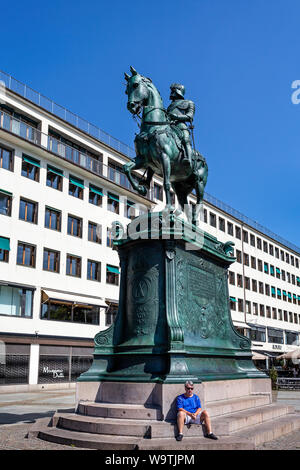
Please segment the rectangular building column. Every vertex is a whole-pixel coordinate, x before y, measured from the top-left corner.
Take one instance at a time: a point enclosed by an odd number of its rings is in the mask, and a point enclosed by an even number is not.
[[[37,384],[38,382],[38,377],[39,357],[39,348],[40,350],[39,344],[31,344],[30,353],[29,374],[29,384]]]

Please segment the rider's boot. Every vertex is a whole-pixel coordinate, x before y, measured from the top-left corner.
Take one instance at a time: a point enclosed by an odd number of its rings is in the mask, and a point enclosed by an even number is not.
[[[185,146],[184,144],[185,150],[185,156],[183,160],[182,161],[183,165],[192,167],[193,166],[192,157],[193,152],[192,147],[190,143],[191,142],[185,142]]]

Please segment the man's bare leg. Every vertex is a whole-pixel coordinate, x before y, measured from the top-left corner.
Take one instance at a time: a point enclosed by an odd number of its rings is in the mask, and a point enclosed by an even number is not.
[[[183,430],[185,422],[186,414],[184,411],[179,411],[177,415],[177,422],[178,432],[179,434],[183,434]]]
[[[212,433],[210,416],[206,410],[205,410],[201,413],[200,417],[200,421],[201,423],[204,422],[206,429],[206,437],[210,437],[212,439],[217,439],[217,437]]]

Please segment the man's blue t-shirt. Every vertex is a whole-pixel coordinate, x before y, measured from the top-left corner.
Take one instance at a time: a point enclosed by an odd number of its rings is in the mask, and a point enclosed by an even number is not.
[[[185,394],[182,394],[177,397],[177,409],[182,408],[187,411],[191,413],[195,413],[198,408],[201,408],[201,404],[200,400],[198,396],[194,394],[193,395],[192,397],[186,397]]]

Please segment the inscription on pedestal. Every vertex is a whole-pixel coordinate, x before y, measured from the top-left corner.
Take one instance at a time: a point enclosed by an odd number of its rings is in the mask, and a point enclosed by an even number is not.
[[[216,293],[215,276],[211,273],[203,270],[194,266],[189,266],[188,273],[188,285],[192,296],[200,297],[206,300],[211,300],[215,298]]]

